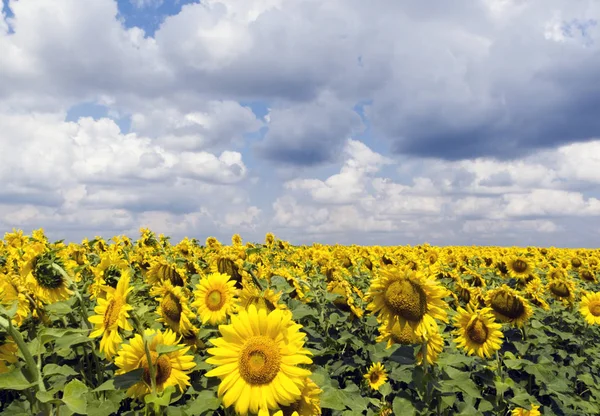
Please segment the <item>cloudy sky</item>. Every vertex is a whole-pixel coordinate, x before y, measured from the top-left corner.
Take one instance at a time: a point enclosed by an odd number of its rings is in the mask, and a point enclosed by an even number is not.
[[[85,237],[125,234],[136,237],[141,225],[169,235],[176,241],[186,235],[204,240],[209,234],[227,242],[236,231],[246,240],[262,241],[267,230],[293,243],[392,244],[464,244],[598,246],[600,225],[600,2],[595,0],[207,0],[3,0],[0,35],[0,233],[19,227],[27,232],[43,226],[51,238],[78,241]]]

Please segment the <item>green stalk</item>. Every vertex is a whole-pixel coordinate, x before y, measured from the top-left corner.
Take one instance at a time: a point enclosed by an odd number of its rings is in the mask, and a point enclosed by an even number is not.
[[[13,327],[11,320],[0,315],[0,325],[14,341],[17,345],[22,354],[26,364],[27,371],[25,371],[25,375],[28,381],[35,384],[35,389],[38,391],[45,392],[46,390],[44,382],[37,364],[20,333],[17,329]],[[30,401],[32,408],[36,405],[39,405],[42,410],[43,414],[48,416],[52,414],[50,403],[42,403],[37,400]]]

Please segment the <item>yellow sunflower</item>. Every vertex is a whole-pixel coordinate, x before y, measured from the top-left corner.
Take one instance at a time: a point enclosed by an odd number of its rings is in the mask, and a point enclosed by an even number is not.
[[[276,309],[287,309],[286,305],[280,302],[282,292],[275,292],[270,288],[262,291],[250,283],[246,283],[243,288],[239,293],[239,305],[241,309],[247,309],[250,305],[254,305],[258,308],[266,308],[269,312]]]
[[[173,386],[177,387],[183,392],[190,383],[188,373],[195,367],[194,356],[186,354],[190,347],[178,343],[176,334],[168,328],[164,332],[147,329],[144,333],[145,337],[152,339],[147,343],[155,376],[155,384],[158,392],[162,392],[166,387]],[[115,364],[119,368],[115,374],[124,374],[139,368],[144,368],[142,380],[131,387],[127,391],[127,395],[131,397],[142,397],[151,392],[152,380],[144,345],[144,339],[140,334],[136,334],[129,342],[121,347],[115,360]],[[160,346],[177,346],[182,348],[167,353],[159,354],[156,349]]]
[[[437,361],[439,354],[443,351],[444,345],[444,339],[442,336],[438,325],[438,331],[432,331],[427,335],[426,354],[426,360],[429,365],[434,365]],[[422,350],[417,353],[416,361],[417,365],[421,365],[423,363]],[[421,338],[418,342],[425,342],[425,338]]]
[[[127,296],[134,288],[129,286],[130,276],[128,272],[124,272],[121,277],[117,285],[116,289],[107,295],[107,299],[97,298],[98,305],[94,308],[96,315],[90,316],[89,320],[96,328],[91,332],[90,337],[94,338],[102,336],[100,343],[100,351],[104,352],[107,358],[110,359],[117,353],[118,346],[122,343],[122,339],[119,333],[119,328],[130,332],[133,328],[128,321],[129,315],[129,311],[133,309],[127,302]]]
[[[367,373],[363,376],[373,390],[378,390],[387,380],[387,373],[384,367],[381,362],[377,362],[372,364]]]
[[[295,402],[288,406],[284,406],[276,414],[280,413],[285,416],[291,415],[304,416],[317,416],[322,414],[320,404],[319,396],[323,391],[309,378],[305,379],[304,387],[301,392],[301,398]]]
[[[387,323],[385,323],[379,327],[380,335],[376,338],[376,342],[387,342],[386,349],[390,349],[393,344],[410,345],[419,343],[419,339],[410,325],[406,325],[402,328],[397,321],[389,330]]]
[[[503,322],[507,322],[517,327],[522,327],[532,315],[532,310],[528,301],[518,294],[519,293],[506,285],[502,285],[501,287],[488,291],[486,295],[486,305],[491,308],[497,320]]]
[[[206,373],[207,377],[218,377],[222,379],[217,392],[223,399],[224,407],[229,407],[235,403],[235,411],[243,416],[249,412],[264,415],[282,406],[289,406],[302,397],[302,390],[305,386],[305,378],[310,376],[311,372],[298,366],[300,364],[311,364],[310,352],[304,348],[304,334],[299,331],[302,326],[293,322],[289,311],[275,310],[268,313],[266,309],[250,305],[247,310],[242,310],[231,318],[231,324],[218,326],[222,337],[210,340],[215,347],[206,351],[213,356],[205,361],[218,367]]]
[[[454,332],[459,336],[454,340],[460,348],[464,348],[468,355],[476,355],[482,358],[490,358],[494,352],[501,348],[503,334],[500,330],[502,325],[495,322],[493,312],[491,308],[485,308],[478,310],[469,305],[466,310],[460,307],[457,310],[458,314],[454,317],[456,329]]]
[[[9,371],[7,364],[15,364],[18,360],[17,355],[18,347],[11,337],[8,337],[6,334],[0,333],[0,374],[5,373]]]
[[[213,325],[224,323],[227,319],[227,315],[232,313],[237,302],[235,282],[231,280],[229,275],[221,273],[211,273],[197,284],[194,292],[195,300],[192,304],[197,310],[203,324],[209,323]]]
[[[511,411],[511,416],[541,416],[541,412],[539,410],[540,406],[539,405],[531,404],[531,409],[529,410],[522,408],[516,408]]]
[[[524,279],[528,277],[530,273],[532,273],[534,266],[532,259],[528,258],[524,256],[511,256],[505,263],[509,276],[518,279]]]
[[[379,276],[373,280],[369,289],[368,296],[372,300],[367,308],[377,314],[380,321],[387,321],[390,328],[398,322],[402,328],[407,324],[413,328],[417,336],[422,336],[430,330],[435,331],[437,325],[435,319],[447,322],[447,305],[442,299],[448,292],[434,280],[426,279],[422,273],[408,269],[402,269],[395,267],[381,267]]]
[[[175,263],[170,261],[163,257],[157,257],[150,261],[151,264],[146,276],[149,284],[151,285],[155,285],[163,281],[170,281],[175,286],[184,286],[187,280],[186,270],[182,267],[180,267]]]
[[[590,293],[583,296],[581,301],[580,308],[580,312],[583,316],[588,324],[593,325],[600,325],[600,292],[596,292],[594,293]]]
[[[17,309],[16,314],[12,317],[12,322],[15,326],[19,327],[29,315],[30,311],[30,301],[27,299],[26,290],[18,276],[14,275],[0,275],[0,303],[9,309],[10,309],[15,302],[17,302]]]
[[[50,251],[43,252],[29,251],[29,247],[27,250],[29,259],[22,268],[21,274],[25,281],[29,289],[37,298],[46,303],[54,303],[59,301],[68,299],[73,293],[69,288],[69,283],[61,273],[56,269],[55,264],[65,270],[64,264],[61,258],[57,256],[57,253]]]
[[[158,298],[159,305],[157,311],[160,317],[158,321],[166,324],[175,332],[183,335],[187,334],[191,331],[193,326],[190,320],[195,317],[189,307],[189,301],[182,287],[178,286],[173,286],[169,280],[164,280],[150,291],[152,296],[160,295]]]
[[[572,303],[575,298],[575,284],[573,280],[568,276],[563,277],[550,279],[547,284],[547,288],[551,295],[557,299],[568,303]]]

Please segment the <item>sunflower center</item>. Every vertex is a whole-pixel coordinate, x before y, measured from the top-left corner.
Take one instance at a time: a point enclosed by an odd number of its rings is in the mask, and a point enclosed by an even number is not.
[[[170,292],[166,292],[168,293],[162,299],[161,306],[165,316],[175,323],[179,323],[182,311],[181,303],[177,296]]]
[[[405,319],[413,322],[418,321],[425,315],[427,308],[427,301],[425,292],[419,285],[405,279],[393,282],[387,289],[385,295],[385,302],[388,307],[395,315],[399,315]]]
[[[577,268],[581,266],[582,264],[581,260],[578,258],[573,258],[571,261],[571,265],[575,268]]]
[[[169,377],[171,373],[172,368],[170,360],[168,356],[164,355],[158,356],[158,352],[152,351],[150,353],[155,373],[156,378],[155,379],[157,385],[159,386],[165,383]],[[142,359],[142,367],[144,368],[143,379],[147,385],[151,385],[151,377],[147,359],[145,355]]]
[[[253,336],[247,340],[242,349],[239,361],[239,368],[240,374],[245,381],[252,385],[260,385],[270,383],[277,375],[280,369],[281,357],[278,347],[274,340],[266,336]]]
[[[518,259],[517,260],[513,262],[513,270],[518,273],[522,273],[526,271],[528,267],[528,265],[524,260]]]
[[[39,285],[46,289],[56,289],[61,287],[64,283],[64,279],[60,273],[52,267],[52,263],[57,261],[50,256],[42,255],[36,259],[32,273]]]
[[[163,280],[168,280],[175,286],[183,286],[184,282],[181,276],[175,268],[169,265],[164,265],[163,268],[162,272]]]
[[[219,290],[213,290],[206,294],[206,305],[210,311],[216,311],[220,310],[225,302],[225,297],[223,293]]]
[[[593,281],[594,279],[594,277],[592,273],[588,270],[585,270],[581,272],[581,276],[584,280],[589,281]]]
[[[470,340],[478,344],[483,344],[486,342],[488,335],[488,329],[485,324],[481,319],[477,318],[467,326],[466,332]]]
[[[511,319],[516,319],[523,315],[525,311],[525,307],[522,301],[509,293],[505,292],[498,292],[493,298],[491,303],[491,307],[497,312]]]
[[[124,302],[120,297],[115,297],[110,300],[106,310],[104,316],[103,324],[105,329],[110,329],[117,321],[119,317],[120,312]]]
[[[600,316],[600,302],[594,302],[596,303],[592,303],[589,307],[589,310],[592,315],[598,317],[596,316]]]
[[[370,375],[369,379],[371,383],[376,383],[379,379],[379,374],[376,372],[372,372]]]

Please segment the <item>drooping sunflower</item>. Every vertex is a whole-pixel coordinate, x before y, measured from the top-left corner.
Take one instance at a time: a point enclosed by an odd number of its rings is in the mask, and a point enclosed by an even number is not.
[[[185,268],[184,268],[162,256],[159,256],[150,261],[150,267],[146,275],[149,285],[155,285],[163,281],[170,281],[175,286],[184,286],[187,280],[187,276]]]
[[[387,321],[390,330],[396,322],[402,327],[408,323],[413,329],[418,337],[427,333],[431,327],[434,332],[437,325],[435,319],[447,322],[447,305],[442,298],[447,295],[447,291],[435,281],[427,278],[420,272],[409,269],[402,269],[395,267],[382,267],[379,271],[379,276],[372,281],[368,294],[371,301],[367,308],[377,314],[380,321]]]
[[[410,325],[406,325],[402,328],[397,321],[389,330],[387,323],[383,323],[379,328],[380,335],[376,338],[376,342],[387,342],[386,349],[390,349],[393,344],[410,345],[419,343],[419,339]]]
[[[242,309],[247,309],[250,305],[254,305],[258,308],[266,308],[269,312],[276,309],[287,309],[286,305],[280,302],[282,292],[276,292],[271,289],[260,290],[250,283],[246,283],[243,288],[239,293],[239,307]]]
[[[516,291],[506,285],[502,285],[501,287],[488,291],[486,295],[486,305],[491,308],[497,320],[509,323],[514,326],[521,327],[526,323],[533,313],[529,302],[525,299]]]
[[[377,362],[372,364],[368,371],[363,377],[367,382],[371,389],[378,390],[387,380],[387,372],[381,362]]]
[[[549,306],[547,302],[544,297],[545,287],[539,277],[536,277],[528,282],[525,288],[525,292],[533,304],[538,306],[545,310],[549,310]]]
[[[167,386],[176,386],[182,392],[190,385],[188,373],[195,367],[194,356],[186,354],[190,347],[178,343],[176,334],[168,328],[164,332],[146,329],[143,336],[151,339],[148,344],[152,365],[155,371],[155,383],[158,392],[162,392]],[[131,387],[127,391],[127,396],[140,398],[151,392],[152,380],[144,345],[144,339],[140,334],[136,334],[128,344],[124,344],[119,351],[115,361],[116,366],[120,368],[114,373],[118,375],[140,368],[144,369],[142,380]],[[156,349],[161,345],[168,346],[178,346],[182,348],[167,353],[159,354]]]
[[[228,315],[232,313],[237,302],[235,282],[231,280],[229,275],[221,273],[212,273],[199,281],[194,292],[195,299],[192,304],[197,310],[203,324],[208,323],[215,325],[223,323],[226,321]]]
[[[205,361],[218,367],[206,373],[207,377],[218,377],[222,379],[217,392],[222,398],[225,408],[235,404],[235,411],[243,416],[250,413],[268,414],[270,410],[275,410],[282,406],[289,406],[302,397],[302,390],[305,386],[305,378],[310,376],[310,371],[299,367],[300,364],[311,364],[310,352],[304,348],[304,334],[299,331],[302,326],[293,322],[289,311],[276,310],[269,312],[264,308],[260,308],[250,305],[247,310],[241,310],[238,315],[233,315],[229,325],[220,325],[219,330],[222,337],[209,341],[216,347],[206,350],[212,356]]]
[[[565,276],[560,278],[554,278],[549,280],[547,286],[548,292],[555,298],[562,301],[572,304],[575,298],[575,282],[569,276]]]
[[[90,337],[94,338],[102,336],[100,343],[100,351],[104,352],[107,358],[110,359],[117,353],[118,346],[122,343],[122,339],[119,333],[119,328],[130,332],[133,328],[128,321],[129,315],[129,311],[133,309],[127,302],[127,296],[134,288],[129,286],[130,278],[129,272],[124,272],[121,277],[117,285],[116,289],[107,295],[107,299],[97,298],[98,305],[94,308],[96,315],[90,316],[89,320],[96,328],[91,332]]]
[[[429,365],[434,365],[437,361],[439,354],[443,351],[444,345],[444,340],[438,326],[438,331],[432,331],[427,334],[426,351],[426,360]],[[416,361],[417,365],[422,365],[423,362],[422,351],[421,349],[417,354]],[[423,337],[418,341],[422,343],[426,341],[425,340]]]
[[[494,315],[491,308],[475,309],[472,305],[468,305],[466,310],[460,307],[457,310],[458,314],[454,317],[456,329],[454,334],[458,335],[455,341],[459,347],[464,348],[468,355],[476,355],[482,358],[490,358],[494,352],[501,348],[503,334],[501,331],[501,324],[495,322]]]
[[[510,256],[505,262],[506,267],[508,271],[509,276],[518,279],[525,279],[532,273],[534,266],[532,259],[528,258],[524,256]]]
[[[541,416],[541,412],[539,410],[540,406],[539,405],[531,404],[531,409],[529,410],[520,407],[516,408],[511,411],[511,416]]]
[[[13,324],[18,327],[21,325],[28,316],[30,312],[30,304],[26,294],[26,288],[23,286],[22,281],[17,275],[12,275],[0,274],[0,303],[9,309],[17,301],[17,310],[12,319]]]
[[[279,412],[284,416],[292,415],[303,416],[317,416],[322,414],[321,409],[319,396],[323,391],[309,378],[306,377],[304,387],[301,391],[301,398],[295,402],[288,406],[283,406]]]
[[[583,296],[581,301],[580,308],[580,312],[583,316],[587,323],[591,325],[600,325],[600,292],[596,292],[594,293],[590,293]]]
[[[193,326],[191,322],[194,316],[189,307],[189,300],[183,288],[179,286],[173,286],[169,280],[165,280],[150,290],[152,296],[158,296],[159,305],[157,311],[160,317],[158,321],[164,323],[175,332],[182,335],[186,335],[191,331]]]
[[[26,256],[29,258],[22,268],[21,273],[29,289],[37,298],[46,303],[54,303],[59,301],[68,299],[73,293],[69,288],[69,282],[60,272],[55,266],[65,269],[64,263],[55,251],[29,251],[28,247]]]

